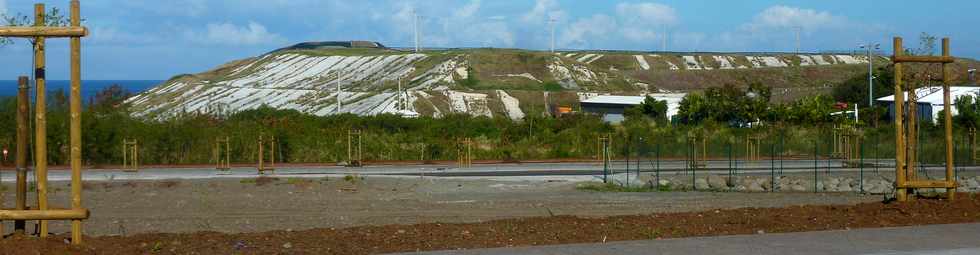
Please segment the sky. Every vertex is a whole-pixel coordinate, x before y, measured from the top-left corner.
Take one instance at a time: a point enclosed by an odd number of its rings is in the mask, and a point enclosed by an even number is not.
[[[810,52],[856,50],[861,43],[879,43],[883,52],[891,52],[893,35],[905,37],[906,47],[917,47],[919,34],[926,32],[941,37],[951,37],[953,55],[980,59],[980,0],[933,1],[809,0],[770,1],[674,0],[651,1],[635,0],[256,0],[81,0],[83,23],[92,33],[83,40],[83,79],[104,80],[163,80],[179,74],[203,72],[233,60],[255,56],[299,42],[340,40],[370,40],[396,47],[412,47],[414,13],[418,14],[423,47],[489,47],[546,50],[550,48],[552,26],[557,49],[663,50],[665,38],[667,51],[716,51],[721,52],[796,51],[798,31],[801,51]],[[15,44],[0,47],[0,80],[11,80],[30,71],[31,47],[26,40],[18,39]],[[49,79],[67,79],[68,43],[63,39],[51,39],[48,44]],[[0,15],[31,14],[34,0],[0,0]],[[68,0],[48,1],[48,7],[67,8]]]

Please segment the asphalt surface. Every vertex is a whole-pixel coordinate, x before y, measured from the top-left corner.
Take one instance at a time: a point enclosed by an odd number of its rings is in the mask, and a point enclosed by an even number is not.
[[[586,177],[602,175],[605,167],[599,162],[576,162],[574,163],[523,163],[477,164],[470,167],[461,168],[454,165],[376,165],[361,167],[323,166],[293,166],[280,168],[266,174],[273,177],[294,178],[317,178],[349,174],[365,175],[451,177],[531,177],[535,176]],[[786,173],[809,173],[815,170],[823,172],[840,172],[879,171],[887,173],[893,168],[893,161],[885,160],[865,160],[864,167],[844,167],[844,162],[840,160],[793,160],[730,161],[725,160],[709,161],[697,170],[697,174],[727,174],[730,169],[737,169],[739,174],[769,174],[775,171]],[[237,167],[227,171],[219,171],[212,168],[153,168],[141,169],[137,172],[129,172],[118,169],[88,169],[83,172],[83,179],[90,181],[137,180],[191,179],[240,178],[255,178],[258,174],[256,167]],[[627,167],[634,173],[638,168],[644,172],[661,171],[665,173],[690,171],[685,160],[660,161],[644,160],[639,162],[614,161],[607,167],[610,173],[623,173]],[[70,172],[66,170],[51,170],[48,177],[49,181],[66,181],[70,179]],[[15,173],[11,171],[2,171],[0,175],[0,182],[11,182]],[[967,171],[978,171],[980,167],[960,167]],[[941,171],[942,166],[927,166],[931,170]]]
[[[459,251],[445,251],[421,253],[403,253],[409,254],[444,255],[491,255],[514,254],[540,255],[561,254],[621,254],[625,255],[638,254],[748,254],[757,255],[796,254],[800,255],[833,254],[902,255],[911,254],[940,254],[953,255],[980,254],[980,224],[964,224],[935,225],[893,228],[861,229],[842,231],[834,231],[730,236],[618,242],[603,243],[488,249]]]

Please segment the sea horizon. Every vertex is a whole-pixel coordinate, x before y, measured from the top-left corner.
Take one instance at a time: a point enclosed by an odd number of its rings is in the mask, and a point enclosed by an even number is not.
[[[130,93],[135,94],[145,91],[166,81],[164,80],[82,80],[82,94],[83,98],[88,98],[95,95],[100,91],[115,84],[119,85],[126,91]],[[0,97],[15,96],[17,92],[17,80],[0,80]],[[56,91],[60,89],[67,92],[70,87],[70,80],[47,80],[46,86],[48,91]]]

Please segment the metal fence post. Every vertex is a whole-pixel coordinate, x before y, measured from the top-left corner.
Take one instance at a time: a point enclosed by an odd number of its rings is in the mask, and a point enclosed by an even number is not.
[[[660,143],[658,142],[656,146],[656,164],[655,168],[656,182],[656,187],[659,192],[660,188],[660,152]]]
[[[771,166],[770,170],[771,174],[771,185],[770,192],[771,192],[775,191],[776,187],[775,178],[775,158],[773,154],[775,154],[775,145],[774,143],[770,143],[770,158]]]
[[[858,138],[859,152],[859,177],[860,193],[864,193],[864,146],[863,139]]]
[[[731,142],[730,143],[729,141],[727,150],[728,154],[728,182],[733,184],[735,183],[733,179],[733,171],[734,171],[733,167],[733,163],[732,158],[733,160],[732,148],[733,146]],[[731,185],[730,189],[734,189],[734,185]]]
[[[819,144],[817,140],[815,140],[814,143],[814,150],[813,157],[814,161],[813,176],[813,181],[814,193],[819,192],[817,182],[818,184],[818,156],[819,148],[818,144]]]

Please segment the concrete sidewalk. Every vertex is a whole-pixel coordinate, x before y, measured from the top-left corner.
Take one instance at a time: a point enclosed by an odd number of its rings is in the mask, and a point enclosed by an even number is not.
[[[703,254],[750,254],[754,255],[785,254],[864,254],[885,255],[928,254],[980,254],[980,223],[976,224],[958,224],[892,228],[864,229],[844,231],[835,231],[709,237],[616,242],[597,244],[581,244],[458,251],[446,251],[423,253],[404,253],[407,254],[484,254],[488,255],[519,254],[549,255],[554,254]]]

